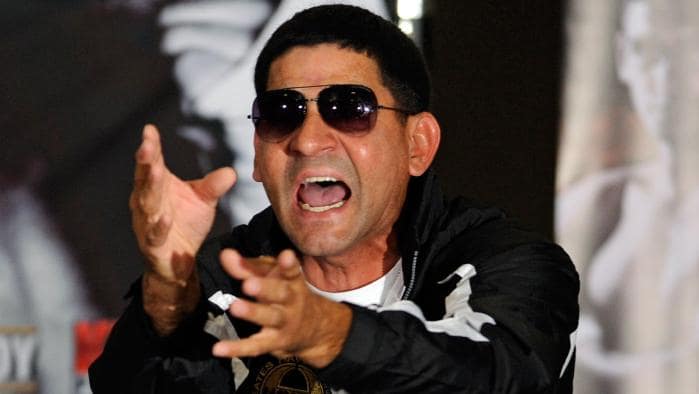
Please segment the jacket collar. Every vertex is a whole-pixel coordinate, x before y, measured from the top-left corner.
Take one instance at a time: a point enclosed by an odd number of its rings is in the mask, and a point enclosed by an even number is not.
[[[444,213],[446,202],[434,172],[431,169],[421,176],[411,178],[409,185],[406,200],[401,215],[397,224],[401,255],[405,257],[428,242],[430,235],[434,233],[436,227],[440,226]]]

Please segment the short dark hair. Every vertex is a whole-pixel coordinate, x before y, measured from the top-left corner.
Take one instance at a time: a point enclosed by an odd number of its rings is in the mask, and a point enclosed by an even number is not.
[[[355,6],[335,4],[318,6],[298,12],[275,31],[266,44],[259,55],[255,69],[255,87],[258,95],[266,90],[271,63],[290,49],[297,46],[311,46],[326,43],[331,43],[363,53],[376,61],[381,72],[382,81],[394,97],[400,107],[411,113],[418,113],[428,109],[430,96],[430,81],[423,57],[414,42],[393,23],[364,9]]]

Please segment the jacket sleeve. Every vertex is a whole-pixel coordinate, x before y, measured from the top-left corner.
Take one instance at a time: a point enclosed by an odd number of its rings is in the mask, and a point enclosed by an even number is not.
[[[159,337],[154,331],[148,318],[143,309],[140,291],[131,291],[135,294],[127,308],[112,330],[102,353],[89,369],[90,386],[95,394],[110,393],[147,393],[152,394],[169,393],[233,393],[230,370],[230,360],[213,358],[210,351],[216,339],[202,330],[207,317],[206,307],[202,303],[191,317],[186,319],[174,333],[167,337]]]
[[[350,332],[340,355],[328,366],[320,371],[322,379],[332,386],[353,392],[481,393],[572,393],[572,378],[574,339],[578,318],[578,276],[566,254],[557,246],[549,244],[531,244],[493,255],[478,263],[461,265],[447,281],[457,281],[456,285],[444,301],[446,313],[440,318],[429,320],[423,316],[429,314],[412,301],[404,301],[379,311],[353,306],[354,315]]]

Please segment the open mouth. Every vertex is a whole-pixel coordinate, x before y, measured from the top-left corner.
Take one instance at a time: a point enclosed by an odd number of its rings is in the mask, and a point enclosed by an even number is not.
[[[323,212],[342,207],[351,195],[351,191],[347,185],[343,182],[331,177],[308,177],[300,186],[298,192],[298,199],[300,206],[303,210],[314,212]]]

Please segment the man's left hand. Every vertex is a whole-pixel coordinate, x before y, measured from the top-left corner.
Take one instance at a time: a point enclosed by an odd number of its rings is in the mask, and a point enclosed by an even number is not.
[[[235,317],[249,321],[262,327],[259,332],[247,338],[233,341],[225,340],[218,342],[213,349],[213,355],[221,357],[237,357],[256,356],[267,353],[279,358],[296,356],[315,368],[325,367],[339,354],[349,331],[352,315],[351,309],[346,305],[332,301],[312,292],[306,283],[302,274],[300,263],[293,251],[285,249],[276,259],[270,258],[245,259],[234,250],[228,249],[221,253],[222,266],[231,276],[241,281],[243,292],[256,300],[237,299],[228,310]]]

